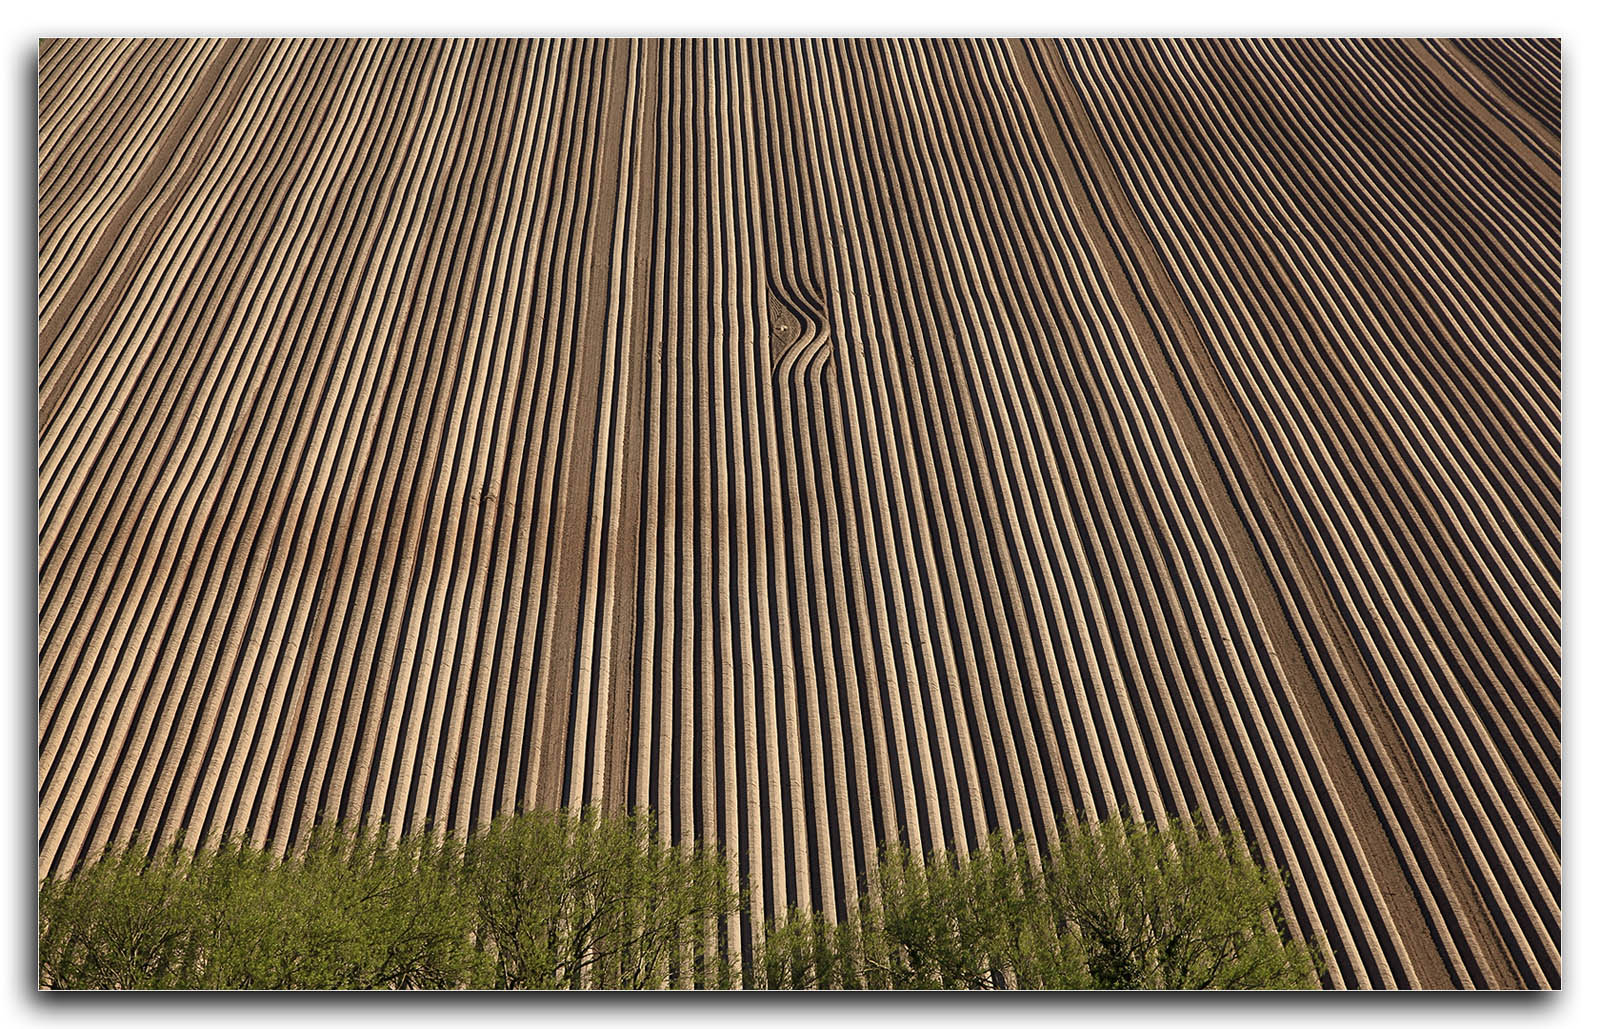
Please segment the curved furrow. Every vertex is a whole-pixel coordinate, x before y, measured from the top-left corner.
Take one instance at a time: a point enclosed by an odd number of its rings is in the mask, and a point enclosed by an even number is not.
[[[1337,395],[1336,391],[1315,389],[1309,390],[1302,387],[1296,390],[1288,391],[1269,395],[1287,398],[1296,397],[1310,397],[1314,399],[1320,399],[1333,395]],[[1459,727],[1455,730],[1442,733],[1436,722],[1432,729],[1424,731],[1424,738],[1445,744],[1448,748],[1450,740],[1461,737]],[[1404,610],[1408,608],[1378,601],[1365,604],[1359,609],[1364,612],[1384,612]],[[1427,652],[1418,650],[1408,645],[1402,644],[1397,647],[1392,643],[1382,645],[1391,652],[1415,654]],[[1479,792],[1488,789],[1493,789],[1485,782],[1475,787],[1468,787],[1468,792],[1465,799],[1470,803],[1475,803]],[[1346,532],[1345,539],[1353,542],[1368,538],[1368,534],[1358,532],[1352,533]],[[1392,578],[1380,575],[1370,580],[1374,586],[1381,589],[1384,582],[1393,581]],[[1297,482],[1305,480],[1285,480],[1285,489],[1292,491],[1297,488]],[[1498,738],[1507,742],[1520,738],[1515,734],[1502,734]],[[1286,430],[1292,425],[1302,425],[1306,424],[1302,418],[1290,423],[1280,423]],[[1343,560],[1335,560],[1331,565],[1335,568],[1351,567]],[[1344,497],[1361,496],[1346,489],[1337,495]],[[1292,429],[1289,436],[1281,435],[1263,437],[1264,442],[1273,438],[1280,439],[1292,437]],[[1518,830],[1513,832],[1513,837],[1527,838],[1524,830]],[[1331,465],[1318,462],[1318,468],[1341,467],[1339,464]],[[1493,676],[1492,672],[1488,679],[1492,682],[1498,678],[1501,683],[1505,682],[1504,678]],[[1459,685],[1452,691],[1454,696],[1461,697]],[[1478,553],[1482,553],[1483,547],[1479,545],[1471,548]],[[1140,196],[1158,195],[1147,191],[1141,191]],[[1497,776],[1493,781],[1500,782],[1504,781],[1502,777]],[[1144,153],[1160,153],[1146,149]],[[1477,821],[1481,823],[1484,819],[1481,814]],[[1251,181],[1260,182],[1260,177]],[[1425,603],[1422,610],[1428,610]],[[1358,625],[1363,618],[1357,618]],[[1212,230],[1212,234],[1216,235],[1216,230]],[[1526,820],[1521,823],[1527,825]],[[1261,224],[1259,221],[1253,224]],[[1335,441],[1330,439],[1330,443]]]
[[[1239,830],[1285,878],[1276,907],[1288,932],[1320,950],[1330,987],[1552,986],[1560,980],[1560,41],[1549,40],[198,40],[41,40],[39,67],[39,875],[64,873],[119,841],[206,845],[235,834],[281,853],[323,822],[466,836],[504,812],[562,806],[650,812],[666,842],[717,847],[748,904],[736,916],[686,928],[659,986],[706,986],[716,953],[756,983],[766,927],[795,908],[838,922],[874,908],[880,845],[963,855],[1000,830],[1038,863],[1064,819],[1174,818]]]

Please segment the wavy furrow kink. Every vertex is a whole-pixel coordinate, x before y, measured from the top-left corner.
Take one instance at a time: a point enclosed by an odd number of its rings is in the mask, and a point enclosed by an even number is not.
[[[43,40],[39,55],[39,875],[62,873],[133,837],[200,847],[234,833],[283,852],[321,822],[468,835],[499,813],[557,805],[652,811],[665,839],[719,848],[748,910],[689,932],[659,986],[707,986],[712,953],[752,972],[766,926],[795,908],[842,920],[875,894],[878,847],[964,854],[995,830],[1022,834],[1035,861],[1065,819],[1184,816],[1239,829],[1286,877],[1277,905],[1289,932],[1321,950],[1330,987],[1548,987],[1560,984],[1560,44],[1550,40],[67,40]]]

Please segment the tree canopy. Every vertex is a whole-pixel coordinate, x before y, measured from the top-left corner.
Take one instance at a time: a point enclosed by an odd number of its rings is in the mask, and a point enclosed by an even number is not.
[[[1304,944],[1288,939],[1274,911],[1282,880],[1256,863],[1237,835],[1210,833],[1192,820],[1174,820],[1164,828],[1114,818],[1094,825],[1067,824],[1035,868],[1021,839],[996,836],[964,858],[939,853],[924,859],[901,847],[886,848],[877,864],[881,890],[865,898],[851,919],[837,926],[796,911],[769,932],[763,970],[772,986],[916,989],[1312,989],[1318,984],[1316,954]]]
[[[1282,879],[1255,861],[1241,838],[1180,819],[1161,827],[1115,819],[1091,825],[1068,823],[1037,859],[1024,838],[995,836],[963,857],[885,846],[856,907],[838,925],[796,910],[765,924],[743,968],[728,967],[716,942],[742,906],[726,863],[709,850],[668,844],[647,816],[610,816],[594,812],[533,812],[495,820],[464,843],[421,833],[392,841],[382,834],[319,829],[282,859],[236,841],[195,853],[137,845],[112,851],[69,878],[49,879],[40,888],[40,985],[50,988],[111,989],[655,988],[669,985],[897,989],[1259,989],[1316,987],[1316,952],[1287,936],[1275,910]]]

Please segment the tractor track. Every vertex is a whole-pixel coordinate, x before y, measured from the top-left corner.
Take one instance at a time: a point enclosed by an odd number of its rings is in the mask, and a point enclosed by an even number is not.
[[[497,813],[560,805],[652,810],[669,840],[719,846],[751,899],[747,913],[705,928],[705,945],[742,961],[791,906],[844,918],[870,892],[879,844],[963,853],[996,829],[1048,844],[1060,819],[1187,815],[1238,828],[1287,878],[1279,904],[1289,931],[1321,948],[1330,987],[1551,987],[1560,985],[1560,44],[1547,40],[82,40],[41,43],[39,107],[39,875],[56,874],[135,836],[196,846],[235,833],[281,852],[322,821],[468,834]],[[670,984],[695,980],[690,949]]]

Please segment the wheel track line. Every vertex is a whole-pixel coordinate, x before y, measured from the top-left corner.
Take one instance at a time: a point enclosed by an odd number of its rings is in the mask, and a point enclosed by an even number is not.
[[[203,70],[206,44],[172,42],[155,55],[170,58],[164,66],[150,60],[150,75],[137,92],[129,90],[105,100],[104,109],[112,124],[103,131],[85,134],[73,149],[52,164],[74,169],[77,173],[58,186],[46,183],[56,168],[40,161],[40,270],[39,313],[42,321],[57,311],[73,265],[68,256],[88,246],[85,237],[104,227],[117,211],[117,202],[127,191],[117,186],[131,175],[136,177],[143,168],[135,163],[139,154],[149,152],[151,136],[170,127],[172,114]],[[101,173],[91,191],[83,182],[96,156],[102,158]],[[41,347],[41,373],[60,355],[58,349]],[[129,128],[128,121],[135,121],[143,113],[145,125]],[[76,188],[85,190],[75,203],[69,199]],[[120,145],[107,146],[107,136],[120,140]],[[139,57],[130,42],[130,61]],[[151,101],[152,92],[162,99]]]
[[[588,341],[604,328],[604,264],[596,259],[596,237],[608,239],[617,196],[602,187],[606,168],[612,165],[610,133],[627,79],[607,83],[613,45],[606,42],[592,59],[594,70],[589,74],[593,123],[581,142],[582,178],[567,178],[574,197],[581,197],[580,229],[573,233],[564,269],[567,296],[579,298],[563,311],[563,338],[571,340],[572,352],[564,367],[558,429],[546,437],[556,448],[542,487],[555,497],[545,554],[544,592],[551,594],[541,608],[540,662],[535,681],[535,725],[544,727],[534,738],[530,766],[530,785],[536,784],[532,799],[542,806],[559,806],[572,800],[570,759],[574,728],[569,717],[572,701],[570,675],[576,643],[578,603],[561,603],[565,590],[581,591],[582,546],[568,526],[585,515],[570,499],[586,493],[593,471],[593,455],[576,444],[591,433],[598,393],[598,369]]]
[[[204,699],[207,709],[204,713],[196,712],[191,705],[199,705],[203,699],[197,694],[187,699],[185,709],[178,719],[178,730],[166,733],[169,743],[180,739],[185,741],[184,751],[174,751],[164,769],[156,778],[156,783],[171,783],[177,780],[188,745],[192,743],[191,726],[208,724],[210,717],[215,715],[215,705],[222,701],[224,692],[212,689]],[[329,394],[338,398],[337,403],[347,411],[350,402],[347,398],[352,385],[358,385],[366,380],[365,374],[351,375],[348,362],[339,373],[341,378],[329,382]],[[311,524],[319,527],[326,517],[322,513],[328,502],[327,497],[335,491],[331,482],[321,490],[319,503]],[[386,69],[382,51],[374,53],[369,45],[366,66],[369,70],[383,69],[393,74],[392,64]],[[311,550],[305,567],[309,570],[312,558],[319,552],[326,554],[327,546],[321,545],[323,538],[320,532],[312,540]],[[319,450],[316,466],[322,468],[330,457],[326,445],[327,438],[324,434],[323,445]],[[229,647],[219,656],[226,666],[237,658],[237,648]],[[185,792],[194,786],[192,777],[177,782],[178,790]],[[177,676],[181,681],[192,683],[195,673],[180,671]],[[198,675],[205,682],[213,681],[209,669],[202,667]],[[343,308],[342,297],[333,301],[335,309]],[[206,661],[218,655],[209,653],[203,656]],[[342,420],[346,413],[336,413],[334,417]],[[211,636],[210,631],[203,631],[201,636]],[[160,796],[171,797],[168,791]],[[158,718],[158,724],[166,721]]]
[[[626,400],[634,364],[633,352],[641,334],[633,323],[633,291],[623,288],[625,268],[637,268],[640,259],[634,222],[649,203],[634,186],[645,150],[635,136],[643,73],[639,43],[630,42],[623,114],[617,166],[617,194],[611,231],[614,241],[606,281],[607,307],[602,338],[604,358],[594,432],[594,471],[591,482],[577,648],[574,656],[575,710],[581,715],[574,736],[572,782],[581,804],[606,804],[611,773],[607,759],[613,746],[608,734],[616,690],[613,657],[616,610],[619,600],[612,578],[613,551],[627,553],[625,544],[613,543],[609,531],[619,518],[611,500],[621,491],[628,460]]]
[[[1270,792],[1270,785],[1268,780],[1259,778],[1259,772],[1258,774],[1258,783],[1262,791]],[[1125,390],[1120,390],[1120,395],[1128,395]],[[1235,663],[1235,676],[1239,670],[1237,664]],[[1232,701],[1230,701],[1230,711],[1234,711],[1234,707],[1232,707]],[[1231,609],[1237,613],[1237,605]],[[1218,608],[1218,612],[1224,610],[1224,608]],[[1293,866],[1293,858],[1291,858],[1291,866]],[[1221,669],[1221,664],[1218,664],[1219,669]],[[1217,660],[1213,657],[1213,663]],[[1245,698],[1249,698],[1247,694]],[[1259,718],[1259,712],[1255,712],[1257,713]]]
[[[560,147],[548,169],[548,179],[538,198],[553,221],[545,233],[539,262],[540,280],[530,312],[540,331],[539,358],[532,423],[540,426],[538,447],[523,458],[537,477],[538,487],[524,486],[518,493],[532,503],[532,544],[526,556],[524,594],[534,605],[523,619],[522,659],[515,679],[527,685],[525,694],[519,693],[507,753],[515,772],[503,785],[515,795],[514,810],[539,804],[545,778],[544,730],[551,713],[540,669],[548,662],[553,542],[558,503],[553,477],[560,473],[565,445],[566,393],[573,367],[562,345],[575,326],[574,285],[584,234],[570,230],[580,217],[568,199],[576,194],[583,175],[591,174],[592,154],[585,137],[589,120],[597,115],[598,79],[589,71],[598,60],[591,45],[564,42],[563,86],[567,94]]]
[[[475,546],[482,548],[486,534],[491,537],[480,562],[475,554],[472,576],[478,595],[472,605],[470,637],[475,639],[469,742],[461,760],[467,771],[453,780],[449,823],[452,832],[462,836],[486,823],[497,807],[494,797],[503,790],[498,773],[505,756],[511,693],[518,689],[509,679],[515,664],[515,628],[507,621],[511,612],[520,613],[520,564],[511,560],[515,539],[521,534],[513,508],[520,496],[526,436],[512,430],[521,426],[520,419],[529,408],[528,333],[517,298],[527,280],[533,238],[545,225],[534,220],[527,183],[539,183],[548,159],[548,128],[554,93],[547,40],[519,44],[532,50],[522,71],[519,131],[511,144],[514,166],[509,175],[510,196],[500,204],[512,226],[509,242],[499,249],[487,316],[491,327],[481,334],[513,341],[488,395],[496,400],[488,450],[479,458],[480,502],[493,528],[487,534],[482,527],[474,534]]]
[[[639,68],[635,44],[627,44],[627,73],[619,73],[620,55],[609,54],[604,77],[608,82],[606,125],[620,119],[617,147],[614,160],[608,153],[598,191],[611,195],[595,222],[607,228],[612,245],[595,244],[592,249],[610,260],[594,262],[589,273],[589,341],[578,345],[599,351],[595,381],[596,407],[591,429],[585,418],[574,431],[575,440],[592,439],[589,481],[583,492],[588,498],[576,593],[578,611],[571,662],[573,688],[568,763],[562,802],[578,806],[602,802],[606,771],[603,762],[591,769],[595,756],[603,757],[609,745],[606,733],[611,704],[598,695],[611,688],[610,674],[597,675],[597,663],[606,664],[610,640],[603,639],[604,651],[596,652],[600,620],[612,618],[609,600],[601,610],[607,527],[613,515],[607,500],[614,485],[613,449],[625,449],[625,442],[615,446],[617,392],[627,384],[624,376],[631,363],[625,349],[634,334],[623,310],[628,302],[618,287],[624,261],[632,257],[629,206],[621,201],[631,197],[635,142],[633,110],[637,103]],[[604,311],[596,318],[596,293],[603,299]],[[599,286],[602,267],[605,287]]]
[[[1418,427],[1418,432],[1424,432],[1424,427]],[[1292,239],[1290,243],[1291,246],[1297,245],[1299,244],[1295,242],[1294,243]],[[1421,402],[1421,400],[1418,401]]]
[[[93,604],[104,604],[104,589],[97,593],[95,585],[85,576],[95,556],[117,558],[126,552],[124,547],[130,530],[125,527],[118,530],[110,545],[103,544],[97,549],[91,549],[88,559],[74,564],[66,598],[59,600],[48,574],[41,574],[41,685],[51,679],[58,658],[69,660],[81,641],[77,641],[78,619]],[[115,463],[100,458],[94,494],[95,508],[104,513],[107,507],[101,499],[105,491],[116,485],[110,476],[115,467]],[[117,459],[127,461],[138,460],[142,452],[145,463],[140,474],[147,482],[151,445],[143,442],[151,430],[163,423],[157,420],[145,421],[141,441],[132,453]],[[51,733],[54,707],[53,697],[44,696],[41,711],[41,745]],[[191,348],[174,348],[172,360],[195,360],[195,351]],[[110,533],[101,520],[89,538],[98,540]],[[64,634],[59,628],[65,616],[75,619],[67,622],[70,628]],[[191,304],[187,318],[195,318],[198,308]],[[175,400],[176,391],[166,390],[169,404]],[[153,418],[156,408],[146,408],[147,414]],[[169,410],[166,404],[158,408],[164,414]],[[188,394],[192,399],[195,395],[192,385]],[[47,534],[41,531],[41,546]],[[70,468],[63,471],[77,471],[82,474],[78,468]],[[64,612],[61,616],[52,617],[58,611]],[[136,499],[143,494],[136,491]]]
[[[1362,461],[1362,457],[1359,452],[1350,458],[1350,461]],[[1425,608],[1427,605],[1426,594],[1422,595],[1425,599],[1419,600]],[[1304,392],[1304,388],[1303,386],[1301,394],[1292,394],[1295,395],[1315,395],[1313,394],[1307,394]],[[1402,504],[1403,498],[1401,499],[1395,499],[1395,504]],[[1475,647],[1474,643],[1467,643],[1467,648],[1473,648]],[[1491,718],[1494,714],[1493,709],[1491,709]],[[1502,669],[1502,671],[1509,671],[1509,669]],[[1293,392],[1293,390],[1290,391]],[[1410,536],[1407,537],[1410,538]]]
[[[672,162],[664,159],[657,185],[665,199],[657,233],[658,259],[654,279],[655,321],[662,331],[649,381],[660,381],[658,401],[650,409],[659,413],[658,430],[650,434],[647,468],[651,471],[645,527],[645,607],[641,640],[650,644],[640,655],[639,681],[647,686],[641,698],[638,801],[659,813],[658,830],[664,843],[674,842],[675,810],[670,793],[672,756],[670,730],[673,696],[668,692],[675,642],[676,591],[680,582],[675,570],[676,491],[667,486],[677,478],[677,368],[682,262],[675,259],[684,252],[682,209],[685,189],[682,156],[684,93],[680,42],[664,43],[663,63],[669,85],[663,92],[663,138]]]
[[[611,683],[608,773],[602,796],[616,809],[628,810],[628,783],[632,776],[635,758],[631,730],[637,681],[634,640],[639,630],[631,599],[638,590],[643,527],[646,398],[639,388],[622,389],[623,407],[619,422],[621,460],[612,490],[622,521],[613,527],[615,541],[606,548],[611,571],[607,586],[604,679]],[[629,237],[633,262],[625,282],[652,283],[658,255],[659,196],[663,193],[657,172],[662,152],[661,42],[637,41],[637,111],[633,124],[638,136],[631,176],[636,183],[629,213]],[[650,291],[636,298],[634,289],[624,287],[624,318],[630,333],[627,343],[629,357],[624,369],[628,383],[643,383],[657,325],[655,303]]]
[[[1561,129],[1561,68],[1560,39],[1492,39],[1458,38],[1448,42],[1476,66],[1479,73],[1491,80],[1495,88],[1506,94],[1525,116],[1535,119],[1541,129],[1559,144]],[[1554,54],[1538,54],[1539,47],[1554,47]]]
[[[279,463],[270,475],[259,477],[252,473],[234,486],[232,506],[229,519],[245,518],[245,529],[228,531],[228,538],[244,537],[252,542],[244,548],[244,561],[247,567],[253,567],[257,571],[243,577],[242,584],[253,587],[260,583],[261,565],[278,552],[282,538],[280,528],[264,539],[257,536],[259,530],[250,528],[251,520],[264,531],[267,524],[262,521],[268,505],[255,503],[262,489],[267,489],[268,496],[280,489],[281,477],[286,466]],[[259,608],[268,594],[275,597],[265,616],[270,623],[278,610],[283,610],[285,614],[295,606],[292,600],[287,606],[281,603],[282,598],[276,591],[276,575],[283,571],[283,566],[269,565],[269,580],[264,589],[255,595],[256,600],[246,599],[243,606],[236,600],[229,602],[227,638],[235,641],[245,625],[234,626],[234,620],[242,615],[252,620],[258,617]],[[256,447],[264,445],[275,446],[283,432],[284,424],[280,418],[274,425],[271,435],[261,431],[259,420],[251,418],[236,424],[230,431],[232,439],[238,440],[242,446]],[[261,630],[253,632],[243,646],[242,655],[248,655],[264,645],[269,648],[275,647],[284,627],[279,623],[278,635],[273,635],[269,629],[265,642]],[[274,292],[274,304],[283,302],[286,295],[283,274],[297,265],[292,261],[285,263],[283,256],[278,256],[272,273],[279,283]],[[321,221],[331,216],[337,208],[330,206],[327,212],[313,221],[324,228]],[[264,391],[258,390],[253,393],[255,397],[276,395],[278,390]],[[247,492],[253,493],[249,500],[239,507],[239,500]],[[308,235],[298,235],[299,246],[304,246]],[[247,462],[245,467],[258,468],[261,462]],[[240,666],[236,662],[233,675],[237,675]],[[246,331],[243,338],[252,338],[252,334]],[[229,556],[229,562],[237,561],[237,557]],[[258,323],[252,316],[251,327]],[[302,362],[300,368],[310,367]],[[348,134],[348,126],[341,131]],[[298,646],[291,641],[290,647]],[[336,121],[332,124],[346,124]],[[290,576],[289,582],[296,581]]]
[[[142,586],[132,589],[124,588],[119,606],[125,606],[129,598],[136,597],[143,598],[135,604],[147,611],[152,610],[147,606],[159,601],[168,604],[170,609],[171,597],[164,589],[146,597],[145,590]],[[159,545],[165,548],[173,546],[175,542],[166,531],[152,533],[146,537],[144,546],[148,547],[152,541],[160,541]],[[180,490],[180,495],[185,488],[192,490],[192,486],[185,487],[185,482],[191,483],[195,481],[193,477],[175,484],[170,473],[166,478],[168,482],[168,488]],[[152,566],[137,559],[135,566],[144,568],[142,576],[148,577]],[[193,446],[195,438],[191,437],[189,446]],[[131,612],[128,617],[132,617]]]
[[[906,498],[905,469],[885,455],[900,453],[892,441],[904,433],[903,413],[893,421],[875,416],[879,404],[892,409],[881,375],[870,370],[880,358],[869,343],[877,334],[872,328],[886,320],[882,308],[858,304],[855,298],[876,293],[866,285],[882,280],[873,250],[864,237],[858,203],[847,200],[848,185],[862,181],[861,156],[844,142],[845,125],[863,120],[843,86],[838,66],[821,58],[822,43],[803,46],[807,85],[802,99],[818,111],[811,124],[834,127],[831,133],[817,136],[814,151],[825,155],[817,188],[826,220],[847,237],[847,248],[829,248],[832,307],[840,321],[834,327],[841,378],[849,378],[853,387],[845,393],[850,420],[867,438],[867,453],[855,455],[855,467],[870,469],[863,494],[875,498],[876,519],[891,530],[886,535],[869,526],[869,536],[879,544],[870,550],[869,581],[889,584],[890,602],[878,601],[878,611],[900,613],[901,625],[883,618],[882,653],[895,714],[896,736],[908,751],[903,783],[907,793],[907,844],[914,856],[953,849],[962,854],[967,846],[964,833],[952,839],[944,821],[951,798],[959,795],[960,785],[954,779],[946,728],[936,720],[931,734],[925,669],[936,663],[921,584],[902,567],[900,574],[883,574],[891,553],[915,553],[908,527],[915,501],[885,502],[884,497]],[[828,48],[837,54],[843,43]],[[910,708],[909,726],[903,709]]]
[[[70,387],[90,351],[90,342],[100,340],[105,324],[152,244],[154,227],[162,224],[200,167],[199,155],[211,145],[223,119],[229,115],[248,71],[241,75],[235,57],[240,48],[259,56],[259,48],[229,39],[208,65],[199,83],[189,91],[182,106],[147,163],[146,169],[83,263],[84,270],[65,291],[61,313],[40,324],[40,350],[49,353],[63,333],[71,331],[78,344],[62,354],[63,367],[53,372],[48,383],[41,382],[40,425],[49,424],[65,389]],[[149,210],[159,201],[161,205],[150,221],[139,219],[145,230],[125,251],[123,232],[135,215]],[[223,90],[203,118],[200,112],[214,89]],[[113,246],[119,251],[119,260],[106,259]],[[84,297],[93,289],[94,303],[84,304]],[[88,269],[96,270],[91,282]]]
[[[1210,445],[1188,412],[1189,402],[1169,369],[1151,367],[1160,377],[1156,384],[1173,414],[1175,427],[1189,440],[1185,447],[1201,478],[1199,483],[1213,513],[1228,524],[1226,532],[1234,558],[1259,564],[1259,559],[1216,468],[1210,465]],[[1099,216],[1070,161],[1066,140],[1058,134],[1049,144],[1070,197],[1089,225],[1104,267],[1113,275],[1112,283],[1125,314],[1132,318],[1138,337],[1154,339],[1126,281],[1118,281],[1121,260],[1109,238],[1095,228]],[[1318,693],[1308,693],[1309,673],[1305,671],[1299,645],[1282,612],[1272,610],[1277,598],[1257,593],[1256,600],[1270,620],[1266,626],[1278,642],[1274,651],[1289,664],[1291,683],[1295,684],[1302,708],[1320,721],[1329,719]],[[1019,72],[1041,118],[1041,129],[1056,132],[1052,108],[1043,98],[1043,89],[1028,53],[1014,45]],[[1400,904],[1409,896],[1409,882],[1395,857],[1381,853],[1368,857]],[[1136,242],[1134,256],[1143,278],[1155,284],[1158,294],[1169,298],[1177,294],[1147,244],[1141,248]],[[1116,182],[1106,156],[1092,137],[1077,132],[1077,139],[1094,166],[1101,189],[1114,190]],[[1168,302],[1166,316],[1181,326],[1179,338],[1185,346],[1196,349],[1197,330],[1188,320],[1187,311]],[[1074,93],[1058,80],[1054,97],[1079,125],[1088,123]],[[1362,796],[1350,785],[1358,782],[1353,765],[1340,773],[1342,802],[1362,806]],[[1118,194],[1109,197],[1122,232],[1130,232],[1138,223]],[[1231,453],[1260,461],[1252,443],[1233,430],[1226,439]],[[1323,758],[1329,763],[1351,765],[1349,756],[1329,748]],[[1368,833],[1378,832],[1376,815],[1367,811]],[[1256,483],[1269,483],[1265,469],[1257,469]],[[1205,393],[1219,402],[1226,394],[1211,388]],[[1286,510],[1274,520],[1280,525],[1289,524]],[[1263,569],[1254,578],[1270,582]],[[1308,560],[1300,566],[1317,574]],[[1236,414],[1231,424],[1243,424]],[[1370,834],[1362,842],[1372,843]]]
[[[669,158],[675,154],[676,126],[676,66],[669,41],[662,41],[657,54],[660,88],[656,134],[658,153],[653,196],[658,197],[653,230],[649,301],[652,346],[644,366],[643,430],[645,458],[642,471],[641,500],[640,576],[642,585],[636,599],[634,676],[636,700],[633,706],[633,781],[629,798],[629,808],[645,808],[665,821],[654,781],[659,681],[656,674],[659,640],[657,610],[662,606],[665,589],[662,583],[661,515],[665,455],[663,451],[666,365],[663,359],[670,337],[668,279],[676,232],[676,197],[669,187],[676,169]],[[657,825],[665,840],[670,838],[666,824]]]
[[[1422,39],[1407,39],[1405,44],[1417,61],[1456,97],[1463,107],[1525,164],[1530,172],[1559,194],[1560,188],[1560,172],[1548,155],[1559,149],[1554,139],[1533,123],[1528,124],[1528,129],[1534,133],[1538,151],[1529,146],[1511,123],[1491,109],[1470,89],[1446,68]],[[1469,65],[1460,67],[1482,87],[1492,90],[1492,99],[1498,105],[1509,104],[1509,99],[1484,78],[1474,74],[1474,69]]]
[[[1513,133],[1545,162],[1559,171],[1559,132],[1554,133],[1506,92],[1488,71],[1477,62],[1455,41],[1443,38],[1418,40],[1451,75],[1463,85]]]
[[[170,250],[157,257],[154,271],[140,276],[141,289],[130,296],[131,303],[123,305],[107,328],[126,335],[121,345],[89,365],[88,382],[80,381],[77,389],[67,399],[75,416],[66,420],[66,425],[41,423],[40,462],[40,515],[47,520],[42,536],[40,572],[46,582],[54,582],[55,512],[64,506],[70,516],[76,513],[69,501],[77,498],[72,477],[56,475],[59,469],[69,466],[68,451],[58,446],[59,432],[76,425],[72,449],[91,449],[81,441],[82,427],[87,415],[80,413],[87,406],[91,415],[98,407],[121,360],[132,354],[149,362],[149,355],[140,355],[134,344],[140,334],[126,330],[130,319],[137,325],[150,316],[140,301],[148,304],[149,292],[172,280],[160,271],[175,267],[195,272]],[[181,239],[194,230],[194,210],[216,195],[217,182],[227,170],[228,161],[222,161],[176,210],[161,234],[167,239]],[[102,442],[107,435],[103,412],[95,431]],[[245,109],[241,108],[230,121],[234,129],[242,124]],[[67,505],[61,504],[61,491],[66,491]],[[190,352],[180,349],[178,357]],[[95,399],[86,401],[90,394],[96,394]]]
[[[107,218],[121,192],[111,186],[128,176],[133,156],[146,150],[149,138],[167,125],[167,113],[153,99],[165,86],[170,105],[177,106],[178,80],[171,73],[181,51],[195,49],[173,40],[151,46],[123,40],[126,63],[138,71],[120,74],[108,63],[101,77],[81,91],[84,106],[93,103],[100,109],[84,119],[76,139],[62,140],[63,153],[56,153],[42,111],[39,171],[39,314],[43,318],[54,312],[64,276],[71,271],[71,263],[64,255],[73,253],[85,233],[93,233]]]

